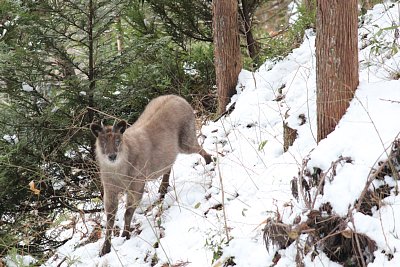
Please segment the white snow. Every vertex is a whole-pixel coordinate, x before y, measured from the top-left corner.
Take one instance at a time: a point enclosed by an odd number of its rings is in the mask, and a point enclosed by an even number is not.
[[[104,239],[78,247],[95,227],[95,222],[88,220],[77,224],[78,230],[69,233],[72,237],[44,266],[154,266],[167,266],[222,266],[230,257],[239,266],[272,266],[276,248],[270,246],[268,252],[262,238],[262,232],[266,219],[275,216],[278,211],[284,223],[291,223],[295,216],[304,215],[305,207],[294,199],[290,190],[290,180],[297,175],[304,158],[309,157],[308,167],[319,167],[325,172],[339,156],[352,158],[352,162],[338,165],[334,179],[325,183],[324,194],[317,199],[316,208],[329,200],[336,214],[345,215],[363,190],[370,171],[378,161],[387,158],[387,149],[400,131],[400,80],[391,80],[399,70],[400,54],[394,41],[394,29],[378,31],[383,28],[390,28],[393,21],[399,22],[398,4],[387,4],[374,7],[365,17],[366,23],[360,29],[360,84],[346,113],[334,131],[317,145],[316,140],[316,90],[314,34],[308,30],[303,44],[282,61],[275,63],[267,62],[255,72],[244,71],[240,72],[234,112],[216,122],[210,122],[201,129],[206,137],[203,147],[217,157],[216,166],[206,166],[199,155],[180,155],[174,166],[171,181],[172,187],[162,203],[156,203],[158,181],[148,183],[144,197],[131,225],[141,230],[128,240],[118,237],[112,239],[112,252],[102,257],[97,257]],[[374,261],[367,266],[400,266],[400,209],[400,197],[392,195],[384,199],[384,206],[369,216],[354,212],[354,226],[357,232],[364,233],[378,244]],[[298,131],[298,138],[285,154],[283,151],[283,121]],[[296,247],[294,243],[286,249],[279,251],[281,257],[276,266],[295,266]],[[308,254],[304,261],[305,266],[342,266],[330,260],[321,252],[313,261]],[[123,224],[124,204],[121,200],[116,223],[121,229]],[[303,125],[299,117],[302,113],[307,121]],[[214,253],[219,253],[219,259],[214,259]],[[275,100],[283,94],[283,101]],[[391,253],[393,258],[388,257],[385,253]],[[376,48],[378,44],[383,44],[380,49]],[[152,203],[154,208],[147,210]]]
[[[29,266],[34,264],[38,261],[31,256],[29,255],[22,256],[20,255],[15,255],[13,256],[9,256],[5,257],[5,262],[6,266],[10,267]]]
[[[22,90],[28,92],[30,92],[34,90],[33,87],[28,84],[24,82],[22,84]]]

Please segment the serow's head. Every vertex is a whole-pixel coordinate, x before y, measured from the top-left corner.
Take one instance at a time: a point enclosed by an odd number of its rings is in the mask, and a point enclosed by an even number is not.
[[[91,131],[97,139],[98,144],[97,149],[98,149],[97,153],[100,153],[107,159],[112,163],[116,162],[119,153],[122,149],[123,135],[127,127],[127,123],[125,121],[121,121],[113,126],[103,126],[103,124],[100,125],[93,123],[90,126]]]

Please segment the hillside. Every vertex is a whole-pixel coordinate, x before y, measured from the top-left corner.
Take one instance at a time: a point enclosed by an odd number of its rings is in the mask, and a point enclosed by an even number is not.
[[[105,218],[102,214],[87,215],[84,219],[78,215],[72,215],[74,219],[60,223],[61,234],[58,238],[63,239],[71,237],[43,266],[214,266],[283,266],[294,266],[298,262],[297,249],[307,243],[307,234],[303,233],[286,248],[280,250],[272,244],[263,242],[264,228],[269,218],[278,218],[282,224],[291,225],[294,220],[307,221],[310,211],[302,197],[297,200],[292,193],[291,180],[305,169],[311,171],[319,169],[325,176],[324,194],[315,195],[315,188],[309,191],[315,202],[312,208],[317,210],[329,202],[334,216],[352,218],[343,229],[363,234],[376,243],[376,251],[367,260],[368,266],[400,266],[400,228],[396,227],[400,219],[400,199],[395,190],[397,183],[395,174],[386,173],[381,180],[373,182],[370,188],[386,185],[391,189],[367,215],[352,207],[360,196],[371,174],[371,168],[378,168],[378,161],[384,162],[389,156],[390,149],[400,130],[400,80],[400,54],[392,23],[399,21],[399,3],[376,6],[364,16],[359,31],[360,84],[347,112],[333,133],[316,145],[316,118],[315,33],[308,30],[301,46],[280,62],[266,62],[255,72],[241,71],[236,94],[232,100],[235,105],[234,111],[216,122],[209,122],[200,130],[205,137],[203,147],[217,158],[216,164],[206,165],[199,155],[180,155],[173,168],[170,182],[173,186],[162,202],[158,202],[158,181],[148,183],[144,197],[134,216],[132,236],[130,240],[114,236],[112,252],[102,257],[98,257],[103,240],[99,224],[104,226]],[[318,255],[306,254],[301,260],[305,266],[342,266],[332,261],[318,246]],[[283,122],[297,130],[298,137],[287,153],[283,151]],[[121,198],[116,225],[122,228],[124,204]],[[10,257],[7,262],[12,266],[12,261]]]

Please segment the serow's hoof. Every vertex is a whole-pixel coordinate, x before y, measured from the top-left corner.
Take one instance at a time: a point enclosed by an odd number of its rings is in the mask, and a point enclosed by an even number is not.
[[[130,239],[130,235],[129,231],[124,230],[122,234],[121,233],[121,237],[125,237],[128,241]]]
[[[160,199],[164,199],[164,198],[168,191],[169,184],[161,184],[158,193],[159,191],[160,197]]]
[[[211,156],[210,154],[206,154],[205,156],[204,154],[204,158],[207,166],[209,164],[212,162],[216,162],[216,158]]]
[[[111,242],[107,240],[106,240],[103,245],[99,255],[100,257],[104,255],[109,253],[111,250]]]

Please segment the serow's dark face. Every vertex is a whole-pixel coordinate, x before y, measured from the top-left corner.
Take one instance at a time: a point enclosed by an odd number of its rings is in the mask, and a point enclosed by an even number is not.
[[[117,124],[113,126],[102,126],[93,123],[90,127],[93,134],[97,137],[100,150],[101,154],[105,159],[112,163],[116,162],[118,159],[118,155],[121,150],[122,146],[121,145],[123,141],[123,134],[127,126],[125,121],[122,121]]]

